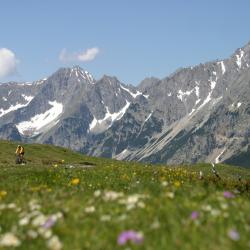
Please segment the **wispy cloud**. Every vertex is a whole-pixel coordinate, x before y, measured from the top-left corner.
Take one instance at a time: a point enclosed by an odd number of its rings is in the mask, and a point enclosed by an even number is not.
[[[17,65],[19,61],[18,60],[16,57],[15,53],[10,50],[6,48],[0,48],[0,78],[2,78],[15,74],[17,70]]]
[[[59,55],[59,60],[63,62],[80,61],[85,62],[94,60],[99,53],[100,52],[99,48],[95,47],[94,47],[92,48],[87,49],[82,52],[77,53],[73,52],[74,53],[70,52],[69,53],[66,49],[62,49],[62,50]]]

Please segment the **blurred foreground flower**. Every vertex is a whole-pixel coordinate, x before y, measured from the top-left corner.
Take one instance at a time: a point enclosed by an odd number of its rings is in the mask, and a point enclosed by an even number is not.
[[[104,195],[103,196],[104,201],[113,201],[123,196],[123,193],[122,192],[118,192],[114,191],[110,190],[112,191],[105,191]]]
[[[122,232],[118,237],[118,240],[117,241],[119,245],[124,245],[128,242],[126,241],[130,241],[136,244],[141,244],[143,242],[144,238],[142,234],[142,233],[131,230],[130,230]]]
[[[197,211],[193,211],[191,214],[191,216],[190,216],[192,220],[196,220],[199,216],[199,213]]]
[[[7,233],[3,235],[2,235],[0,239],[0,247],[18,247],[21,243],[19,239],[12,233]]]
[[[224,198],[230,198],[228,199],[233,198],[235,197],[234,194],[229,191],[225,191],[223,194]]]
[[[71,185],[78,185],[80,183],[80,179],[78,178],[73,178],[71,181]]]
[[[99,197],[101,195],[101,191],[100,190],[96,190],[94,193],[95,198],[96,197]]]
[[[54,236],[50,238],[47,243],[48,248],[52,250],[58,250],[62,249],[62,244],[57,236]]]
[[[95,212],[95,207],[93,206],[89,206],[91,207],[86,207],[85,210],[86,213],[91,213]]]
[[[171,199],[175,198],[174,197],[174,193],[172,192],[166,192],[166,197],[170,198]]]
[[[1,191],[0,192],[0,201],[1,199],[1,198],[5,197],[7,195],[7,191],[3,190]]]
[[[174,184],[175,187],[178,188],[179,188],[181,184],[180,181],[175,181]]]
[[[54,226],[56,222],[56,218],[52,216],[48,218],[42,226],[47,229],[48,229]]]
[[[240,235],[239,235],[238,231],[237,231],[233,229],[232,229],[228,231],[228,235],[230,239],[234,241],[238,241],[240,239]]]

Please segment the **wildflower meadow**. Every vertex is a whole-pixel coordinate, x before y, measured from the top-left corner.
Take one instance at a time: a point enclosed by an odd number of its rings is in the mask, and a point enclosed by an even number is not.
[[[0,249],[42,249],[59,250],[63,249],[76,250],[88,249],[99,250],[109,250],[150,249],[154,250],[177,249],[204,249],[209,250],[250,249],[250,170],[237,167],[218,164],[214,166],[217,176],[212,172],[211,164],[205,164],[173,166],[142,164],[131,162],[123,162],[100,158],[93,158],[81,155],[62,148],[42,145],[26,145],[26,166],[15,165],[13,153],[15,144],[1,140],[0,161]]]

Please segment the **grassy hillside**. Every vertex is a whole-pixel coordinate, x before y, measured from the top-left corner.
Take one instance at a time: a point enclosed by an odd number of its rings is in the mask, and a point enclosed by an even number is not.
[[[103,249],[107,250],[132,249],[212,249],[250,249],[250,170],[241,168],[222,165],[216,166],[220,179],[213,175],[210,164],[200,164],[193,166],[178,166],[174,167],[154,166],[84,156],[62,148],[43,145],[25,145],[27,165],[23,166],[14,164],[15,159],[14,154],[16,144],[5,141],[0,141],[0,249],[51,249],[55,250],[64,249],[75,250],[88,249],[95,250]],[[203,174],[203,179],[198,178],[201,170]]]

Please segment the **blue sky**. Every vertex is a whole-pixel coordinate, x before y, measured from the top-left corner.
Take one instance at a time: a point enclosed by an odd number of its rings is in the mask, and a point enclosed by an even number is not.
[[[14,64],[11,71],[0,72],[1,81],[17,80],[22,81],[30,81],[39,79],[50,75],[60,67],[66,67],[74,65],[79,65],[90,72],[97,80],[104,74],[116,76],[123,82],[136,85],[146,77],[151,76],[162,78],[168,75],[180,67],[190,66],[216,59],[222,59],[228,57],[238,48],[243,46],[250,41],[250,20],[249,16],[250,0],[165,0],[93,0],[89,1],[81,0],[7,0],[1,1],[0,30],[0,51],[5,48],[11,51],[17,65],[17,72],[13,74]]]

